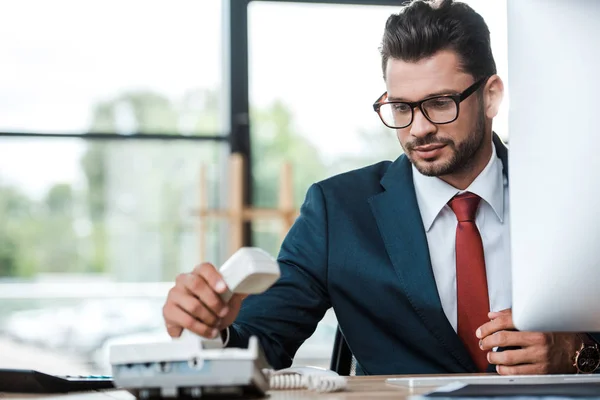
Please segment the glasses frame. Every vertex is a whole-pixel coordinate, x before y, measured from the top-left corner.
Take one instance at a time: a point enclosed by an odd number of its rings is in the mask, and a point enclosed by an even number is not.
[[[414,111],[417,106],[425,118],[433,124],[440,125],[452,123],[458,119],[460,112],[460,103],[466,99],[480,88],[482,84],[486,82],[490,77],[484,77],[475,82],[461,93],[456,94],[438,95],[429,97],[416,102],[396,101],[384,101],[387,95],[387,91],[382,94],[373,105],[373,109],[378,115],[384,125],[392,129],[402,129],[411,125],[414,120]],[[432,121],[423,108],[422,103],[439,98],[452,99],[456,105],[456,115],[452,120],[445,122],[436,122]],[[410,106],[411,114],[410,122],[403,126],[391,126],[386,123],[381,115],[380,108],[386,104],[404,104]]]

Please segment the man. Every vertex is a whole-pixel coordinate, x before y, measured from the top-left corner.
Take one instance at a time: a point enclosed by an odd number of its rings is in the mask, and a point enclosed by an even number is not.
[[[213,265],[204,263],[191,273],[179,275],[163,309],[169,335],[178,337],[184,328],[210,338],[222,333],[228,346],[245,346],[251,334],[258,337],[271,364],[276,368],[289,366],[298,347],[310,336],[328,308],[333,307],[346,340],[356,359],[358,374],[397,374],[481,372],[495,364],[499,374],[574,373],[574,354],[589,336],[564,333],[517,332],[512,322],[509,254],[507,149],[491,129],[503,96],[503,82],[497,74],[490,46],[489,30],[481,17],[465,4],[448,0],[436,2],[415,1],[387,20],[381,48],[383,75],[387,89],[374,106],[384,124],[394,129],[405,153],[392,163],[383,162],[327,179],[310,186],[301,213],[283,243],[278,259],[282,273],[280,280],[264,294],[247,297],[236,295],[225,305],[217,295],[227,289]]]

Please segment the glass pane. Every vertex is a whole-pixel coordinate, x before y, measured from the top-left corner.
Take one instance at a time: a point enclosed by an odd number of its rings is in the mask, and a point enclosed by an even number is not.
[[[84,366],[86,371],[107,372],[106,352],[108,344],[117,340],[147,340],[166,336],[162,323],[162,303],[177,274],[190,271],[202,259],[221,265],[227,244],[221,241],[222,224],[218,220],[198,219],[200,192],[205,191],[209,208],[223,207],[227,197],[220,194],[228,185],[220,179],[228,152],[228,145],[210,142],[170,141],[96,141],[77,139],[39,139],[2,137],[0,141],[0,293],[0,350],[3,354],[0,367],[23,367],[43,369],[53,372],[79,373]],[[200,229],[205,226],[204,253],[200,254]],[[206,184],[202,186],[200,177],[202,168],[206,171]],[[43,355],[40,359],[26,356],[38,352]]]
[[[57,0],[49,2],[30,0],[18,1],[0,0],[1,15],[0,36],[0,56],[3,72],[0,76],[0,132],[82,133],[90,131],[126,134],[136,132],[174,134],[219,134],[222,129],[218,116],[219,104],[217,94],[221,88],[221,0],[182,0],[150,2],[141,0],[120,1],[116,0]]]
[[[384,126],[371,105],[385,90],[381,69],[379,50],[385,23],[390,14],[398,12],[398,7],[265,2],[251,2],[249,9],[250,90],[254,178],[255,182],[254,202],[261,207],[277,207],[280,187],[279,174],[284,163],[291,163],[293,170],[293,195],[295,207],[299,207],[310,184],[335,174],[387,159],[393,160],[402,153],[394,131]],[[506,36],[506,1],[467,0],[486,20],[492,33],[492,45],[500,75],[507,84]],[[334,339],[335,318],[324,320],[313,337],[306,342],[295,362],[321,357],[321,365],[329,366],[329,351],[309,351]],[[276,254],[281,242],[281,224],[264,222],[255,226],[254,237],[256,244]],[[507,95],[493,127],[503,138],[507,139]]]
[[[0,283],[3,292],[1,297],[0,318],[2,329],[0,336],[0,350],[4,356],[0,360],[0,368],[36,369],[48,373],[63,375],[94,374],[111,374],[108,352],[109,346],[114,343],[168,340],[168,337],[162,323],[161,309],[168,291],[167,287],[152,288],[139,284],[138,292],[145,296],[120,298],[115,296],[109,283],[99,284],[97,278],[95,285],[99,292],[104,290],[108,296],[97,295],[64,299],[55,297],[56,293],[51,294],[47,291],[45,297],[27,299],[23,294],[18,298],[16,285]],[[28,285],[36,290],[44,290],[52,286],[49,281]],[[79,285],[90,284],[79,281]]]

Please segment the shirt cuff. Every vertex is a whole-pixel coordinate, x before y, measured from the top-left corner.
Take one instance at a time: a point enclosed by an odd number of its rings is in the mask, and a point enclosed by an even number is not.
[[[223,331],[221,331],[221,337],[223,341],[223,347],[225,347],[228,345],[230,337],[229,327],[228,327]]]

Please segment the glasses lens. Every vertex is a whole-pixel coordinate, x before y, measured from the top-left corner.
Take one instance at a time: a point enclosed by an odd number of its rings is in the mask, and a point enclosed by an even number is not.
[[[437,97],[428,100],[422,103],[422,107],[428,118],[434,123],[446,123],[454,120],[457,116],[458,110],[457,105],[452,98],[444,97]]]
[[[407,126],[411,123],[412,117],[412,111],[411,107],[407,104],[403,103],[386,103],[381,105],[380,110],[380,114],[385,124],[391,127],[402,128]]]

